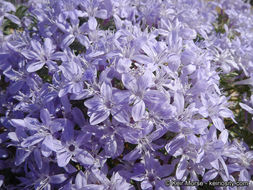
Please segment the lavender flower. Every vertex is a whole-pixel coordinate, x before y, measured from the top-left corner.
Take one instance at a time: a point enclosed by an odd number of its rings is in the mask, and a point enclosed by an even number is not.
[[[32,60],[30,64],[28,65],[27,70],[29,72],[34,72],[41,69],[45,64],[47,65],[50,71],[56,70],[57,65],[55,61],[52,60],[56,54],[55,53],[55,47],[52,40],[50,38],[46,38],[44,41],[43,47],[38,41],[32,40],[31,43],[32,50],[27,50],[21,53],[26,57],[26,58]]]

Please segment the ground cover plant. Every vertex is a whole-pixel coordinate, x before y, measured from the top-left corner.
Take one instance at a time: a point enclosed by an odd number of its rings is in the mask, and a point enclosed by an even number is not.
[[[253,10],[249,1],[235,0],[73,0],[30,0],[12,1],[0,0],[0,188],[9,190],[22,189],[51,190],[55,189],[68,190],[123,190],[226,189],[253,189],[252,177],[253,171],[253,124],[252,120],[253,108],[253,95],[251,95],[253,83]],[[209,182],[228,182],[233,185],[213,185]],[[185,185],[186,180],[196,185]],[[170,183],[184,183],[180,186]]]

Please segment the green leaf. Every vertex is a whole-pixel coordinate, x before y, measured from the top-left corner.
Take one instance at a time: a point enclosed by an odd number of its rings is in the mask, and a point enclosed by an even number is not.
[[[20,5],[16,11],[15,15],[20,19],[21,19],[25,16],[26,12],[28,9],[26,6],[21,5],[21,7]]]

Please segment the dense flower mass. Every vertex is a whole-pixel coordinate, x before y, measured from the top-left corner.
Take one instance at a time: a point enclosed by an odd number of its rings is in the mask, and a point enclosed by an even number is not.
[[[198,186],[178,186],[168,185],[169,180],[182,181],[203,182],[202,187],[206,189],[210,188],[236,190],[238,186],[207,186],[209,181],[249,182],[247,186],[241,186],[240,189],[253,189],[253,146],[244,137],[236,136],[234,129],[239,133],[242,124],[238,117],[238,112],[243,113],[244,124],[248,126],[247,135],[253,132],[253,96],[251,92],[253,85],[253,15],[250,3],[239,0],[88,0],[33,0],[21,1],[14,5],[7,1],[0,0],[0,189],[21,189],[104,190],[131,190],[136,189],[151,190],[198,189]]]

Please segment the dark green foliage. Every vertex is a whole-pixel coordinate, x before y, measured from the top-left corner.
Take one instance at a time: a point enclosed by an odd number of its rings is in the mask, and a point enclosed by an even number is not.
[[[21,6],[18,7],[16,11],[15,16],[16,16],[20,19],[21,19],[25,16],[28,9],[26,6],[21,5]]]
[[[43,68],[39,70],[36,72],[40,77],[43,81],[44,82],[50,83],[51,85],[52,81],[52,76],[48,74],[48,69],[45,67],[43,67]]]
[[[253,132],[249,131],[249,127],[251,120],[251,116],[244,110],[240,107],[239,103],[242,102],[246,95],[246,99],[250,99],[251,91],[248,85],[234,85],[234,81],[238,81],[238,77],[243,73],[241,72],[237,72],[237,71],[225,75],[221,75],[221,77],[220,84],[226,96],[231,96],[230,100],[228,101],[232,104],[230,108],[233,112],[235,116],[235,120],[239,123],[235,123],[230,119],[225,119],[225,125],[228,130],[229,130],[230,134],[231,137],[234,138],[243,140],[247,143],[249,147],[253,148],[252,133]],[[239,80],[243,80],[245,78],[243,78]]]

